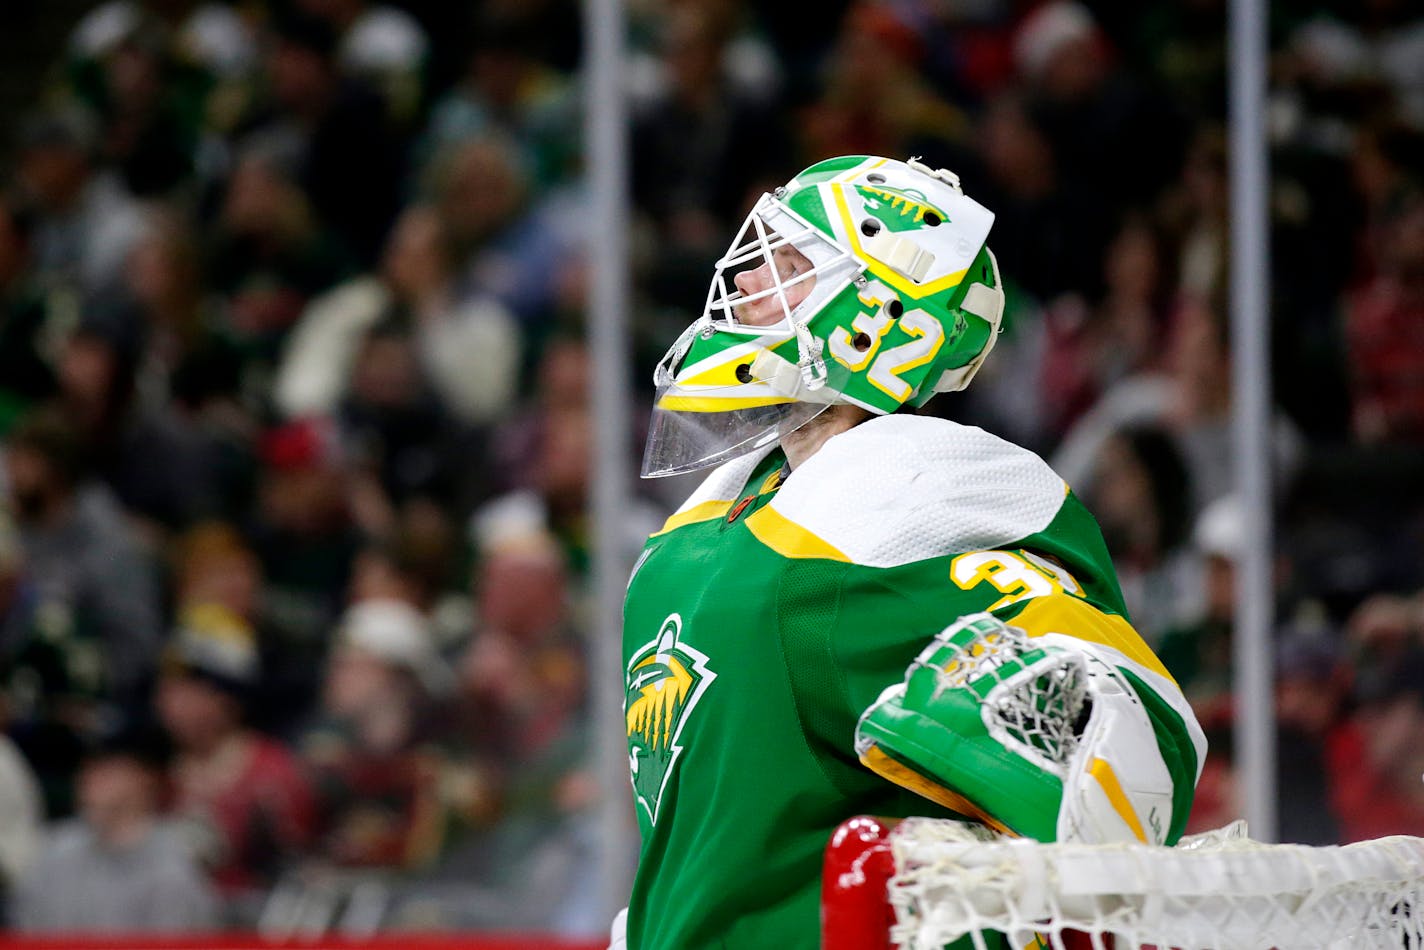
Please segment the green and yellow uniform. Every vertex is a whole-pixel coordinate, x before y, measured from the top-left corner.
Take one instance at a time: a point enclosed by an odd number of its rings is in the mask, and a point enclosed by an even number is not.
[[[763,450],[720,466],[648,542],[630,580],[623,621],[628,757],[643,844],[628,917],[629,950],[817,947],[820,864],[829,835],[849,815],[954,815],[866,767],[853,751],[857,720],[939,632],[962,615],[987,610],[1035,635],[1069,636],[1131,680],[1146,712],[1171,781],[1170,805],[1139,816],[1118,790],[1101,794],[1142,840],[1175,841],[1185,822],[1202,752],[1201,734],[1173,681],[1130,626],[1099,528],[1061,479],[1037,456],[977,429],[927,417],[878,417],[837,436],[791,474],[780,450]],[[868,764],[910,786],[916,782],[885,761]],[[1133,775],[1103,780],[1132,787]]]

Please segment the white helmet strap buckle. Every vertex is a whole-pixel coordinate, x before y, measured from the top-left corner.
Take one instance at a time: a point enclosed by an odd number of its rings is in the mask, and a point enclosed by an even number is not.
[[[946,370],[934,386],[934,392],[952,392],[964,389],[975,376],[995,344],[1001,328],[1005,299],[999,275],[996,258],[986,249],[993,275],[994,287],[976,282],[968,288],[960,305],[960,309],[981,318],[989,324],[990,332],[984,347],[976,357],[962,367]]]
[[[963,193],[959,176],[948,169],[942,168],[934,169],[923,162],[917,156],[909,158],[906,163],[910,168],[940,180],[959,193]]]
[[[764,350],[756,356],[749,371],[757,379],[767,383],[776,391],[797,401],[821,404],[831,404],[838,401],[838,392],[824,384],[824,375],[814,386],[810,382],[809,366],[793,364],[769,350]]]
[[[933,266],[935,255],[907,237],[891,233],[888,229],[882,229],[864,241],[862,245],[866,253],[917,283],[921,282]]]

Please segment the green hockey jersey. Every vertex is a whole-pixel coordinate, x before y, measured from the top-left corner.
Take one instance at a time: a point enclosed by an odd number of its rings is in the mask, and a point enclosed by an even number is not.
[[[1067,633],[1108,658],[1136,684],[1172,778],[1173,800],[1157,839],[1175,841],[1185,823],[1205,744],[1177,685],[1127,622],[1122,597],[1096,523],[1059,477],[1037,456],[980,430],[931,417],[877,417],[833,438],[790,475],[780,450],[764,450],[717,468],[646,545],[630,579],[624,617],[625,706],[630,770],[643,846],[627,916],[629,950],[809,949],[818,946],[820,865],[831,831],[852,814],[954,816],[951,812],[887,780],[858,761],[853,746],[857,720],[936,634],[963,614],[988,610],[1034,634]]]

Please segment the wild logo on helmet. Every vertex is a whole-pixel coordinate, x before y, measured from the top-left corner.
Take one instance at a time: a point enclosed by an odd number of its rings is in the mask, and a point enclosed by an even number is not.
[[[923,193],[916,190],[894,191],[875,187],[859,186],[855,188],[865,200],[864,209],[892,230],[908,229],[921,224],[936,224],[949,221],[949,216],[940,209],[931,204]],[[931,217],[926,221],[927,214]]]
[[[625,715],[630,752],[630,771],[638,805],[647,812],[650,822],[656,822],[660,803],[682,749],[678,742],[686,722],[716,675],[707,666],[708,658],[699,651],[679,642],[682,630],[682,617],[674,612],[664,620],[657,636],[635,652],[628,664],[625,679]]]

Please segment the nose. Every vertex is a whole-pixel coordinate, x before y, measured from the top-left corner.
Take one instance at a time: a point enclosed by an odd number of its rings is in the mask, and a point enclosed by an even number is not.
[[[765,262],[757,268],[739,273],[734,276],[734,282],[739,291],[745,295],[751,295],[763,291],[772,285],[770,262]]]

